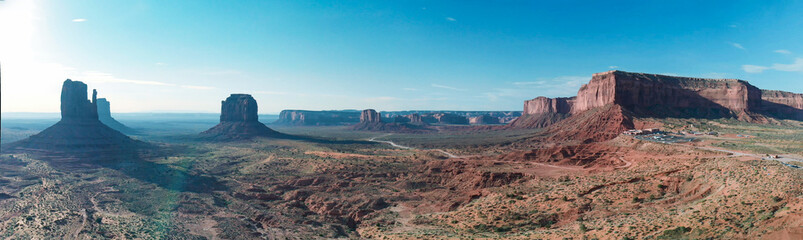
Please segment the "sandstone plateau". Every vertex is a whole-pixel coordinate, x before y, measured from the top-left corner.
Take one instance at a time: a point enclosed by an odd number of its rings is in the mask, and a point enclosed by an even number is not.
[[[250,94],[232,94],[221,103],[221,115],[219,124],[201,133],[202,137],[218,140],[240,140],[249,139],[255,137],[278,137],[284,135],[269,128],[262,123],[258,121],[257,108],[257,102]]]
[[[780,91],[761,90],[742,80],[730,79],[710,79],[670,76],[654,74],[609,71],[593,74],[591,80],[580,88],[576,97],[564,98],[553,98],[539,97],[525,102],[523,116],[511,123],[511,127],[537,128],[549,126],[571,116],[582,114],[589,110],[609,105],[618,105],[626,114],[638,117],[720,118],[735,118],[743,121],[763,123],[769,122],[768,117],[787,119],[803,120],[803,97],[799,94]]]
[[[61,95],[61,120],[52,126],[26,139],[10,144],[11,149],[29,150],[66,153],[77,153],[95,155],[99,152],[112,152],[130,149],[145,144],[132,139],[102,123],[99,119],[97,105],[97,91],[93,89],[92,101],[87,99],[87,85],[82,82],[68,79],[63,84]]]

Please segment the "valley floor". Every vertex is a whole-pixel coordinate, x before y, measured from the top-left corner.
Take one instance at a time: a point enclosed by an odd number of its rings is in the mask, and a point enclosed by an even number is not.
[[[544,142],[541,130],[492,130],[448,131],[426,134],[391,134],[351,131],[343,127],[274,127],[278,132],[315,137],[323,140],[261,139],[250,141],[217,143],[165,136],[161,129],[158,136],[149,136],[147,132],[137,138],[157,142],[159,152],[94,164],[70,162],[55,157],[32,153],[0,153],[0,239],[106,239],[298,239],[331,238],[413,239],[708,239],[796,239],[803,233],[803,169],[793,168],[803,154],[803,126],[798,122],[788,122],[783,125],[760,125],[721,120],[660,119],[662,129],[680,129],[691,122],[701,130],[720,132],[719,136],[699,136],[691,143],[668,144],[639,140],[625,135],[600,143],[585,144]],[[767,154],[783,156],[779,160],[767,158]]]

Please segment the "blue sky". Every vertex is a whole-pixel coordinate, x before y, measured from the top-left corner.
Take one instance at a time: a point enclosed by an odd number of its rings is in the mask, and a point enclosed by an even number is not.
[[[380,110],[521,110],[524,100],[540,96],[571,96],[595,73],[613,69],[699,77],[744,79],[761,88],[803,93],[803,2],[797,1],[538,1],[302,1],[88,1],[0,0],[0,32],[9,33],[0,38],[0,60],[3,64],[2,112],[57,112],[61,82],[67,78],[86,82],[111,101],[113,112],[218,112],[222,100],[231,93],[250,93],[258,100],[260,113],[276,113],[284,109],[353,109],[374,108]]]

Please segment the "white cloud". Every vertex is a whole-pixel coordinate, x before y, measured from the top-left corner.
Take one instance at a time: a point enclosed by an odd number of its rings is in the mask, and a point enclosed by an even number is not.
[[[791,64],[779,64],[777,63],[773,64],[771,68],[775,70],[782,71],[799,72],[803,72],[803,58],[796,58],[795,62]]]
[[[465,91],[465,89],[462,89],[454,87],[444,85],[436,84],[431,84],[432,87],[441,88],[450,90],[459,91]]]
[[[156,81],[136,80],[127,79],[121,78],[116,77],[111,74],[98,71],[84,71],[71,76],[75,80],[87,82],[98,83],[126,83],[148,85],[171,86],[175,86],[175,84],[160,82]]]
[[[214,89],[214,87],[204,86],[185,85],[184,85],[181,85],[182,88],[194,89],[199,90],[209,90]]]
[[[386,96],[381,96],[383,97],[376,97],[363,99],[366,101],[372,102],[379,101],[391,101],[398,100],[398,98]]]
[[[783,49],[779,49],[774,51],[776,53],[785,54],[789,55],[787,54],[791,54],[791,52],[789,50]]]
[[[87,19],[79,18],[75,19],[73,19],[72,22],[83,22],[87,21]]]
[[[574,76],[561,76],[550,79],[525,82],[515,82],[511,83],[516,87],[510,88],[496,88],[491,91],[483,93],[483,96],[490,101],[496,101],[502,98],[529,99],[538,96],[563,97],[576,95],[576,94],[583,82],[587,81],[590,77]]]
[[[542,85],[546,83],[546,81],[532,81],[528,82],[513,82],[513,85]]]
[[[770,70],[770,69],[778,71],[795,72],[803,72],[803,58],[796,58],[794,62],[790,64],[784,64],[776,63],[769,67],[764,66],[750,65],[743,65],[742,68],[745,72],[752,73],[760,73],[766,70]]]
[[[269,91],[257,91],[253,93],[259,94],[276,95],[290,95],[292,94],[287,92]]]
[[[745,72],[750,73],[760,73],[768,69],[768,67],[753,65],[742,65],[742,68]]]
[[[737,43],[730,43],[733,47],[744,50],[745,49],[741,44]]]
[[[447,22],[448,21],[455,22],[458,21],[454,18],[450,17],[446,17]]]
[[[607,68],[612,69],[620,68],[617,66],[610,66]]]

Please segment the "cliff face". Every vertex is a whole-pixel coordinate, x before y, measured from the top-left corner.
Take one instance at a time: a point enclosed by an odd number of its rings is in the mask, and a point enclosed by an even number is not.
[[[708,79],[613,71],[606,72],[593,74],[591,80],[580,88],[576,97],[570,98],[554,98],[539,97],[525,102],[524,115],[512,123],[512,127],[545,127],[572,115],[580,114],[589,110],[612,104],[618,105],[636,116],[662,117],[725,118],[731,117],[750,122],[768,122],[766,115],[781,118],[802,119],[803,95],[778,91],[763,91],[742,80],[728,79]]]
[[[360,118],[360,123],[377,123],[381,122],[381,115],[373,109],[367,109],[362,111]]]
[[[248,94],[231,94],[226,100],[222,101],[221,108],[221,115],[220,120],[221,122],[228,121],[258,121],[257,109],[258,109],[256,100],[252,96]]]
[[[61,112],[62,120],[71,119],[81,120],[82,119],[93,119],[97,120],[98,116],[96,104],[97,91],[93,89],[93,94],[91,103],[87,98],[87,85],[79,81],[73,81],[68,79],[63,82],[61,97]]]
[[[432,131],[424,124],[411,124],[408,118],[400,116],[396,117],[393,119],[402,118],[391,123],[381,121],[381,114],[372,109],[367,109],[362,111],[360,118],[360,122],[351,127],[352,130],[367,131],[395,132],[406,133],[418,133]]]
[[[612,103],[620,105],[629,110],[638,113],[647,115],[660,114],[652,111],[656,106],[663,111],[673,111],[693,115],[689,117],[728,117],[729,112],[740,112],[758,110],[761,105],[761,94],[760,90],[744,81],[731,79],[707,79],[624,72],[620,71],[611,71],[594,74],[589,83],[582,86],[578,92],[577,100],[570,113],[575,114]]]
[[[422,117],[421,115],[417,113],[412,113],[414,114],[407,115],[406,118],[408,118],[410,123],[413,124],[425,124],[423,121]]]
[[[607,126],[602,129],[589,129],[589,131],[620,130],[624,127],[632,127],[631,117],[673,117],[696,118],[736,118],[743,121],[762,123],[771,122],[766,116],[785,119],[803,120],[803,94],[775,91],[761,90],[743,80],[729,79],[708,79],[613,71],[593,74],[591,80],[580,88],[576,97],[570,98],[554,98],[539,97],[525,102],[523,115],[511,123],[509,127],[534,128],[548,127],[555,124],[560,126],[549,131],[562,136],[580,134],[576,132],[565,132],[570,128],[576,128],[581,125],[596,124],[588,111],[617,106],[604,114],[596,113],[599,117],[616,120],[604,122]],[[616,131],[609,134],[596,136],[582,136],[586,139],[597,141],[616,136]],[[574,122],[567,125],[563,122]]]
[[[546,113],[570,113],[575,101],[575,97],[569,98],[555,98],[537,97],[537,98],[530,100],[525,101],[524,106],[524,114],[530,114],[530,115]]]
[[[782,91],[772,90],[761,90],[761,99],[770,102],[785,105],[794,108],[799,109],[803,109],[803,94],[794,93]]]
[[[221,103],[221,115],[219,124],[201,133],[201,136],[208,139],[225,141],[250,139],[256,137],[279,137],[284,135],[271,129],[258,121],[257,108],[257,102],[250,94],[231,94],[228,98]]]

